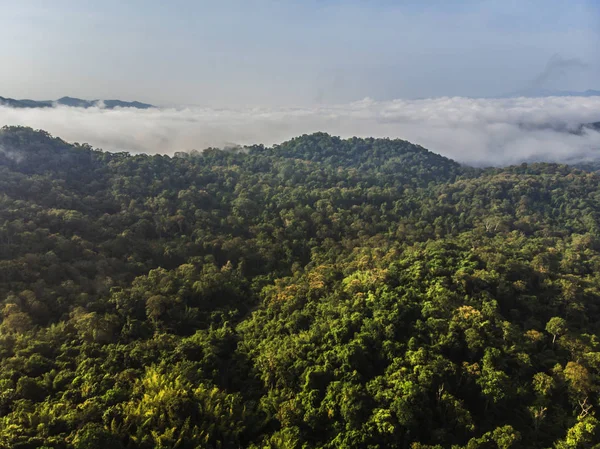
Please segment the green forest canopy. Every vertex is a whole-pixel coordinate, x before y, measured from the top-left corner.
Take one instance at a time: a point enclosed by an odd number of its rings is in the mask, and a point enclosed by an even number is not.
[[[600,442],[599,404],[600,370],[600,177],[593,172],[551,163],[527,164],[504,168],[477,169],[464,166],[405,141],[384,139],[341,139],[320,133],[298,137],[280,145],[150,156],[103,152],[84,145],[67,143],[44,132],[19,126],[0,130],[0,447],[11,448],[455,448],[589,448]]]

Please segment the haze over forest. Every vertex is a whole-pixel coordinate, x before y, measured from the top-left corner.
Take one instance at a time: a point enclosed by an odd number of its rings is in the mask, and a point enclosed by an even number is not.
[[[348,104],[302,108],[213,109],[192,107],[182,108],[155,108],[143,110],[132,108],[109,109],[92,107],[86,109],[61,106],[41,109],[18,109],[0,106],[0,123],[30,126],[46,130],[71,142],[84,142],[109,151],[123,151],[166,154],[215,147],[258,144],[271,145],[293,137],[318,130],[342,136],[403,138],[461,162],[477,165],[503,165],[525,161],[578,162],[600,158],[600,133],[591,128],[575,133],[582,125],[600,121],[600,96],[592,97],[565,97],[490,99],[444,98],[421,100],[400,100],[380,102],[368,99]]]

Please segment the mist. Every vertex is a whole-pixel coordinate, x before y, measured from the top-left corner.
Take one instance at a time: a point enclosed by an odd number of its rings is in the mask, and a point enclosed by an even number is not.
[[[478,166],[503,165],[529,161],[579,162],[600,157],[600,133],[590,130],[574,133],[582,124],[600,121],[600,97],[568,97],[489,99],[453,98],[445,97],[419,100],[374,101],[370,99],[344,104],[297,108],[214,109],[202,108],[177,108],[141,110],[130,108],[115,109],[59,107],[42,109],[17,109],[0,106],[0,125],[22,125],[44,130],[69,142],[87,143],[107,151],[126,151],[134,153],[169,154],[179,151],[200,150],[210,147],[256,144],[273,145],[302,134],[320,131],[343,137],[384,137],[405,139],[460,162]]]

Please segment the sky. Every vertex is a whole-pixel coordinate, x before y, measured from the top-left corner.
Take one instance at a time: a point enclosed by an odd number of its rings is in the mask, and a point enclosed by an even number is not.
[[[573,90],[600,89],[600,0],[503,0],[499,1],[405,0],[298,0],[278,1],[256,0],[127,0],[26,0],[2,2],[0,18],[0,64],[0,96],[16,98],[55,99],[63,96],[144,101],[163,106],[184,105],[217,108],[263,107],[308,107],[318,105],[345,104],[368,98],[378,101],[443,97],[489,97],[530,88]]]
[[[600,158],[600,132],[568,133],[585,123],[600,122],[600,97],[507,98],[505,94],[547,90],[575,91],[600,90],[600,0],[278,0],[101,0],[0,0],[0,65],[0,96],[46,100],[69,96],[87,99],[137,100],[160,106],[151,110],[88,108],[15,109],[0,105],[0,125],[23,125],[45,130],[68,141],[86,143],[105,150],[169,154],[214,146],[279,143],[298,135],[320,131],[344,137],[384,137],[405,139],[461,162],[476,165],[501,165],[536,160],[571,162]]]

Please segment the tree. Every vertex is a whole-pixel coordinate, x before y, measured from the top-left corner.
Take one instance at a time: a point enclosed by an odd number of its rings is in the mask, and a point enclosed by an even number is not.
[[[552,344],[554,345],[555,341],[557,337],[566,333],[568,329],[567,323],[563,318],[557,317],[553,317],[547,322],[545,330],[553,336]]]

